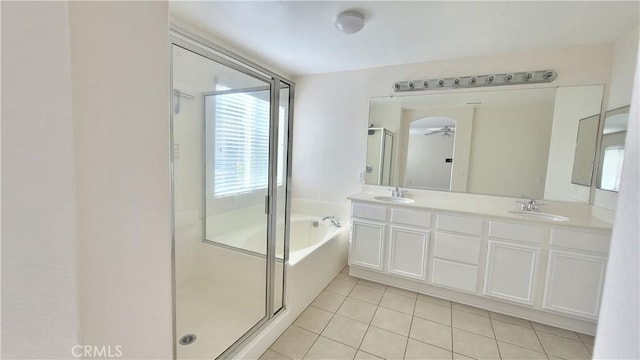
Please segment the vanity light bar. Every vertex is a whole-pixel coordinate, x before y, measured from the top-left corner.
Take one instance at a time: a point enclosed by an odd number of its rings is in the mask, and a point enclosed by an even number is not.
[[[557,73],[553,70],[541,70],[537,71],[533,71],[510,73],[485,75],[469,76],[446,78],[422,80],[399,81],[394,83],[392,88],[394,92],[406,92],[428,90],[467,88],[506,85],[517,85],[531,83],[548,83],[554,81],[557,77]]]

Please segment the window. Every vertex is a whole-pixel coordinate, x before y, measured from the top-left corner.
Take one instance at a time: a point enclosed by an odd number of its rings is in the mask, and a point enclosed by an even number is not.
[[[269,144],[269,112],[270,108],[269,95],[269,90],[222,94],[215,95],[215,104],[213,116],[214,145],[213,150],[213,193],[214,197],[222,197],[245,193],[267,188],[268,184]],[[279,110],[278,158],[277,171],[277,183],[281,186],[283,177],[285,107],[280,105]],[[217,90],[227,90],[221,87]]]
[[[605,148],[602,170],[601,189],[615,191],[619,191],[620,182],[624,155],[624,147],[620,146],[611,146]]]

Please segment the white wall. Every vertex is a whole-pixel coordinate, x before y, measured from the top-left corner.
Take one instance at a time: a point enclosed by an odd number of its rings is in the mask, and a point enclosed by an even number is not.
[[[636,62],[635,88],[633,92],[622,177],[618,203],[607,267],[594,352],[594,359],[640,359],[640,266],[639,262],[640,246],[638,218],[640,218],[640,172],[639,168],[640,110],[640,94],[638,70],[640,69],[640,62]]]
[[[472,193],[518,197],[524,195],[538,199],[543,198],[543,192],[553,115],[553,105],[548,103],[539,105],[494,107],[479,107],[475,110],[471,143],[471,154],[469,170],[468,191]],[[509,174],[497,180],[495,174]]]
[[[169,75],[168,2],[69,2],[73,111],[77,152],[79,266],[81,342],[92,345],[121,345],[123,358],[172,358],[171,219],[169,126]]]
[[[614,44],[610,78],[611,78],[609,90],[606,103],[606,110],[611,110],[628,105],[629,106],[633,87],[633,79],[638,76],[636,67],[639,44],[640,29],[636,28],[619,38]],[[600,214],[606,215],[610,220],[613,219],[613,210],[616,209],[618,194],[608,191],[603,191],[596,189],[593,195],[594,199],[593,202],[596,207],[600,208],[598,212]]]
[[[504,72],[551,68],[559,73],[558,79],[552,84],[560,86],[605,84],[609,82],[612,49],[612,45],[599,45],[523,53],[505,54],[455,60],[385,67],[364,70],[297,77],[294,137],[293,162],[294,197],[346,203],[346,197],[361,190],[359,174],[365,163],[369,98],[392,95],[391,86],[394,81],[410,79],[429,78],[473,74],[500,73]]]
[[[548,166],[546,170],[547,176],[544,191],[544,199],[569,200],[567,195],[572,195],[574,199],[585,203],[589,203],[589,190],[582,186],[571,184],[579,120],[600,113],[603,96],[603,88],[599,85],[589,87],[575,87],[561,88],[557,90],[555,105],[553,112],[553,122],[549,150]]]
[[[23,358],[70,358],[72,346],[79,343],[76,251],[76,185],[69,54],[69,33],[66,2],[2,2],[2,64],[2,332],[2,357],[14,359]]]

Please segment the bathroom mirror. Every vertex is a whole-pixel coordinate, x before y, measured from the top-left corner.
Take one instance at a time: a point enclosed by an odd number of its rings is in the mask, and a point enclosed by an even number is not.
[[[572,177],[572,183],[585,186],[591,186],[593,170],[595,159],[598,133],[599,121],[600,116],[597,114],[590,117],[579,120],[578,132],[577,135]]]
[[[383,129],[394,136],[390,162],[384,163],[389,169],[388,186],[514,197],[525,195],[538,199],[589,202],[590,186],[572,183],[572,174],[580,120],[600,113],[603,93],[603,85],[569,87],[545,87],[472,91],[466,89],[416,95],[399,95],[370,99],[368,127]],[[376,141],[369,135],[365,173],[377,171],[376,164],[380,164],[381,151],[375,152],[369,142]],[[387,186],[377,178],[365,176],[365,184]]]
[[[597,178],[597,187],[602,190],[615,191],[616,193],[619,189],[624,153],[624,147],[629,115],[629,106],[624,107],[612,110],[606,112],[603,128],[599,157],[599,166]]]

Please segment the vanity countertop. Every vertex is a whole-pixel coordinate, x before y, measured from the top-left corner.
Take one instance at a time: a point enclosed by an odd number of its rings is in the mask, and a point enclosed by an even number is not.
[[[407,196],[416,202],[410,203],[392,203],[375,199],[376,196],[387,195],[373,192],[361,192],[348,197],[351,201],[363,201],[393,207],[409,208],[462,213],[469,215],[481,216],[532,223],[557,227],[566,227],[599,230],[611,230],[612,224],[594,217],[583,211],[573,211],[569,209],[562,209],[562,206],[555,203],[542,200],[543,207],[540,211],[568,217],[569,221],[555,221],[527,218],[508,212],[517,209],[516,199],[496,198],[494,202],[485,198],[478,201],[471,200],[461,201],[457,199],[448,199],[441,197],[430,198],[426,197],[422,198]],[[550,209],[544,208],[548,205]]]

